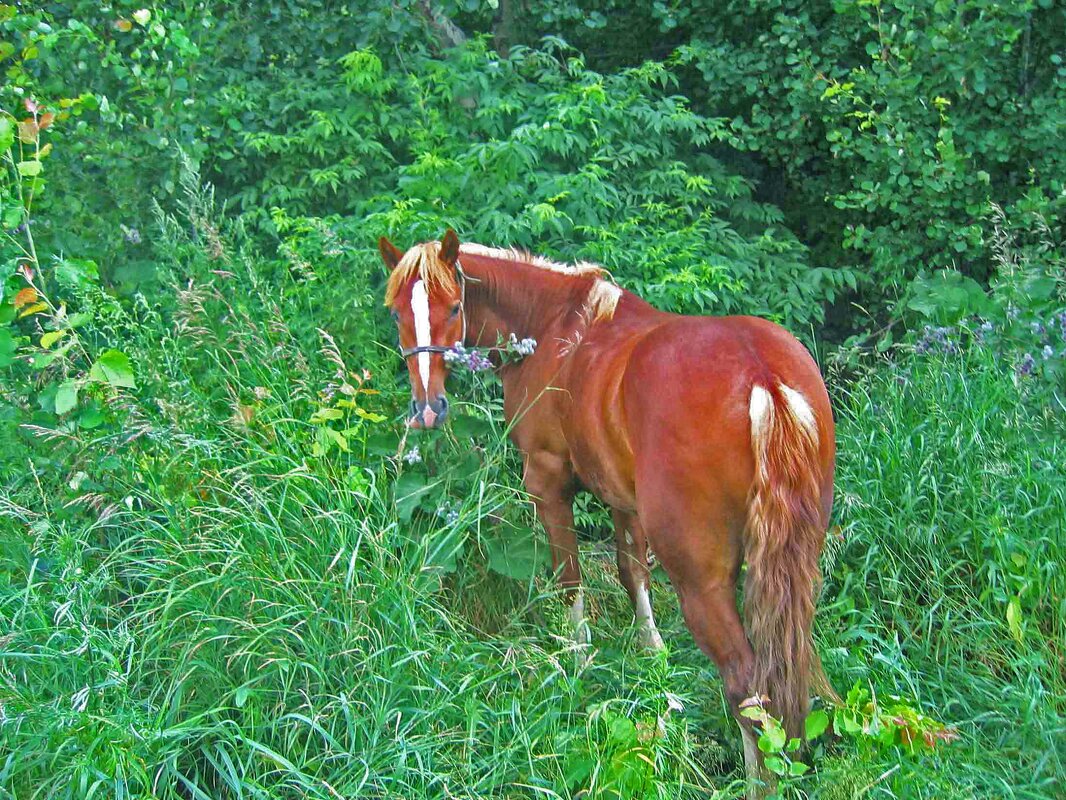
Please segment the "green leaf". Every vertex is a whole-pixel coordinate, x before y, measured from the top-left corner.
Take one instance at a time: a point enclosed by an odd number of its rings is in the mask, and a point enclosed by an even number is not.
[[[92,366],[89,372],[89,377],[94,380],[108,384],[114,387],[136,388],[135,377],[128,356],[119,350],[111,349],[103,353]]]
[[[35,370],[43,370],[59,359],[63,358],[72,347],[75,341],[72,339],[55,350],[39,355],[34,356],[32,360],[32,365]]]
[[[400,437],[393,431],[386,432],[377,432],[367,437],[366,445],[367,453],[382,456],[394,456],[399,448]]]
[[[1006,612],[1006,618],[1011,635],[1017,642],[1021,643],[1023,638],[1022,617],[1022,613],[1019,598],[1016,596],[1011,598],[1008,604]]]
[[[415,509],[431,488],[427,483],[427,477],[415,471],[405,471],[396,481],[394,485],[394,493],[397,512],[400,519],[405,522],[409,521]]]
[[[547,562],[547,548],[543,546],[537,533],[527,528],[518,528],[506,533],[502,532],[486,536],[484,542],[488,557],[488,567],[497,573],[516,580],[526,581],[539,572]]]
[[[97,265],[94,261],[87,259],[64,259],[56,265],[55,275],[58,282],[63,285],[83,288],[98,282],[99,274]]]
[[[65,335],[68,331],[64,330],[50,331],[43,334],[40,340],[40,346],[45,349],[49,348],[57,341]]]
[[[327,421],[342,419],[345,414],[338,409],[332,408],[323,408],[314,412],[311,416],[309,421],[314,424],[321,424]]]
[[[759,747],[765,752],[779,752],[785,747],[787,740],[787,733],[778,721],[771,717],[766,720],[764,729],[759,739]]]
[[[77,383],[73,380],[68,380],[59,385],[55,398],[55,412],[60,415],[67,413],[77,405],[78,393],[78,388]]]
[[[808,765],[802,762],[794,761],[789,766],[789,774],[794,777],[799,777],[805,774],[810,768]]]
[[[22,206],[18,204],[12,204],[6,206],[0,216],[0,220],[4,228],[11,230],[17,228],[22,222],[24,218],[24,210]],[[0,117],[0,124],[4,119]]]
[[[805,736],[807,740],[812,740],[823,734],[828,727],[829,721],[828,715],[823,709],[818,709],[808,714],[805,724]]]
[[[765,766],[773,773],[780,776],[784,776],[786,773],[786,768],[784,760],[782,758],[775,756],[768,756],[764,761]]]
[[[14,358],[17,348],[12,332],[8,329],[0,329],[0,368],[8,366],[14,362]]]
[[[597,766],[597,762],[586,755],[576,755],[569,758],[564,775],[564,779],[568,787],[573,790],[586,781],[592,773],[593,769]]]
[[[89,431],[99,426],[104,420],[104,415],[101,408],[91,399],[78,417],[78,426]]]
[[[328,437],[345,453],[349,452],[350,450],[347,438],[339,432],[329,427],[325,427],[321,429],[327,437]]]
[[[18,161],[17,168],[19,174],[25,177],[36,177],[42,172],[42,163],[38,160]]]
[[[15,127],[10,117],[4,116],[0,116],[0,154],[5,152],[13,145],[15,133]],[[0,43],[0,48],[4,44],[9,44],[8,43]],[[4,56],[0,56],[1,61]]]
[[[490,423],[486,420],[480,418],[467,415],[461,415],[453,418],[452,425],[452,431],[455,436],[459,438],[467,437],[476,438],[490,434],[492,429]]]
[[[427,542],[428,551],[424,562],[426,567],[430,567],[445,573],[450,573],[456,571],[458,559],[464,551],[467,534],[466,530],[461,528],[449,528],[431,535]]]
[[[384,422],[387,418],[383,415],[372,412],[369,412],[360,407],[355,407],[355,415],[372,423],[379,423]]]
[[[609,737],[611,741],[618,744],[631,746],[639,743],[639,733],[633,721],[626,717],[618,716],[610,721],[609,726]]]

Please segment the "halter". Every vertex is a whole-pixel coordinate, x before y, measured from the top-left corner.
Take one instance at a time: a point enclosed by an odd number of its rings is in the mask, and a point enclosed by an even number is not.
[[[463,270],[460,262],[457,259],[455,264],[460,290],[461,337],[459,343],[465,343],[467,331],[467,320],[465,304],[465,291],[468,278]],[[443,354],[454,351],[454,346],[436,345],[425,345],[409,348],[401,348],[400,352],[405,359],[420,353],[436,353]],[[470,280],[477,280],[472,278]]]

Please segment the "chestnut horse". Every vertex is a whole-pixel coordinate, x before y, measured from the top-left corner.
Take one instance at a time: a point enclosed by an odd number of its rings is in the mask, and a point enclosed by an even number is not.
[[[578,487],[591,491],[613,509],[619,576],[631,599],[645,645],[662,647],[649,599],[648,546],[652,548],[676,589],[688,630],[720,671],[729,705],[741,726],[749,775],[760,766],[750,721],[739,715],[741,703],[751,696],[768,696],[767,709],[782,720],[789,735],[802,737],[811,684],[831,694],[811,639],[821,553],[831,508],[835,450],[833,417],[826,389],[813,358],[789,332],[768,321],[750,317],[689,317],[661,312],[609,281],[601,268],[586,264],[565,266],[515,251],[463,244],[450,229],[440,242],[419,243],[404,254],[383,237],[378,246],[390,272],[385,299],[396,321],[412,384],[411,425],[436,428],[448,417],[446,354],[456,342],[488,348],[513,335],[538,341],[536,352],[521,361],[498,365],[512,440],[524,457],[524,482],[549,537],[553,560],[580,631],[584,615],[572,500]],[[736,583],[745,560],[744,625],[737,608]]]

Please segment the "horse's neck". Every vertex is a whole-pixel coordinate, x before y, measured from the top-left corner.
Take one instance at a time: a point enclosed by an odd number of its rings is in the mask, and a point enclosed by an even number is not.
[[[584,297],[588,291],[588,279],[561,276],[520,262],[502,263],[492,260],[463,257],[464,269],[472,280],[467,283],[468,329],[467,339],[470,344],[483,347],[492,346],[514,334],[518,339],[533,338],[542,341],[548,340],[566,317],[579,313]]]

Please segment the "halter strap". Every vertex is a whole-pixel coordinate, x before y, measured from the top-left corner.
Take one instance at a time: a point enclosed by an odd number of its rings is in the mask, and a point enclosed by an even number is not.
[[[455,264],[460,290],[461,338],[459,343],[465,343],[467,331],[467,320],[465,304],[465,294],[467,278],[458,259]],[[401,348],[400,352],[405,359],[420,353],[433,353],[444,354],[455,351],[453,346],[435,345],[424,345],[411,348]]]

